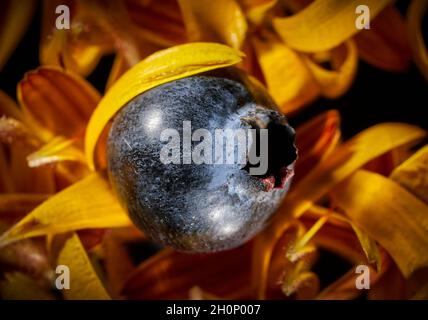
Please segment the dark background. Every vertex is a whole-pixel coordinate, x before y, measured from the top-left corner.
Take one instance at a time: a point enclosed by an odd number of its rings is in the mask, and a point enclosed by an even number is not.
[[[377,123],[390,121],[411,123],[428,129],[428,85],[414,65],[405,73],[391,73],[380,70],[360,61],[357,76],[351,89],[341,98],[334,100],[320,99],[289,120],[292,125],[297,126],[324,110],[335,109],[339,110],[342,117],[342,130],[345,140],[364,129]],[[41,24],[41,12],[40,5],[27,32],[6,65],[0,73],[0,88],[11,96],[16,98],[16,85],[23,77],[25,73],[39,66],[39,44]],[[320,277],[322,287],[336,278],[338,274],[342,274],[350,269],[349,263],[331,253],[322,251],[318,263],[312,268]],[[108,56],[103,58],[98,66],[88,79],[100,92],[104,92],[104,88],[113,60],[113,56]],[[397,1],[398,7],[404,14],[409,1]],[[428,30],[428,18],[424,17],[423,30]],[[148,249],[134,248],[136,252],[140,253]],[[428,31],[424,35],[427,44]]]

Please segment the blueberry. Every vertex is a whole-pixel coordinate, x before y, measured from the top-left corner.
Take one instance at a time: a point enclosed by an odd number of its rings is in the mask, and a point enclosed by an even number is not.
[[[158,86],[134,98],[116,116],[109,134],[107,149],[109,176],[113,186],[122,204],[128,211],[133,222],[155,241],[171,246],[180,251],[195,252],[210,252],[228,249],[239,246],[260,231],[279,205],[289,187],[297,152],[294,145],[294,131],[266,93],[237,71],[225,71],[199,75],[181,79]],[[186,121],[191,121],[192,132],[203,127],[215,137],[215,129],[255,129],[256,137],[251,148],[256,147],[262,129],[268,129],[268,171],[260,176],[249,174],[255,166],[249,162],[228,164],[184,163],[183,140],[178,144],[180,155],[175,162],[166,164],[161,160],[160,153],[168,142],[161,140],[161,133],[166,129],[175,129],[184,140],[182,124]],[[191,148],[195,147],[200,142],[191,142]],[[256,151],[260,153],[260,145]]]

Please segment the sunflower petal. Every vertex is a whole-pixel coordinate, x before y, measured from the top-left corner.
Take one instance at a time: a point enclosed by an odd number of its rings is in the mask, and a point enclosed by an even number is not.
[[[319,95],[319,88],[303,60],[302,55],[289,48],[280,41],[276,36],[266,33],[263,38],[253,37],[252,42],[256,51],[256,54],[270,93],[280,107],[283,112],[289,113],[294,111],[313,100]]]
[[[192,43],[174,47],[155,53],[139,63],[129,70],[113,85],[100,102],[93,114],[89,122],[86,133],[85,144],[85,151],[88,163],[93,170],[94,166],[94,153],[97,142],[104,128],[117,111],[121,109],[129,100],[146,91],[161,84],[203,72],[236,64],[240,62],[242,54],[238,51],[220,44],[210,43]]]
[[[63,233],[80,229],[95,228],[103,228],[127,226],[130,222],[127,216],[112,193],[108,182],[103,176],[98,173],[94,173],[68,188],[58,193],[40,205],[0,237],[0,246],[22,239],[32,237],[53,234]]]
[[[428,232],[428,206],[394,182],[380,175],[362,170],[360,170],[333,189],[330,193],[336,204],[342,208],[351,219],[384,247],[392,257],[405,276],[409,276],[414,271],[419,268],[428,266],[428,240],[426,236]]]
[[[61,136],[57,136],[50,141],[41,148],[27,157],[29,167],[36,167],[52,163],[63,161],[73,161],[83,163],[85,163],[85,160],[83,152],[75,146],[73,145],[75,141],[72,139],[67,139]]]
[[[18,85],[18,99],[26,114],[30,114],[35,119],[52,134],[68,137],[75,137],[83,134],[87,122],[100,97],[98,92],[87,82],[83,79],[71,73],[67,72],[51,67],[40,67],[34,71],[27,73],[25,77]]]
[[[178,0],[182,12],[188,35],[189,41],[204,41],[224,43],[234,48],[239,49],[244,41],[247,29],[247,25],[245,17],[241,9],[235,0],[219,0],[215,1],[207,0]]]
[[[273,24],[275,29],[288,46],[299,51],[310,52],[316,52],[328,50],[337,46],[358,32],[355,23],[357,16],[355,12],[356,8],[362,3],[358,0],[341,1],[333,0],[320,0],[314,2],[301,11],[291,17],[279,18],[274,19]],[[369,0],[364,3],[370,8],[370,18],[372,19],[384,8],[393,1],[389,0]]]
[[[424,42],[424,39],[422,31],[422,19],[428,8],[428,2],[424,0],[413,0],[408,10],[407,15],[408,34],[411,48],[413,53],[414,60],[427,81],[428,81],[428,53],[426,45]]]
[[[336,98],[344,94],[351,85],[356,73],[358,61],[357,49],[355,43],[351,40],[347,40],[344,45],[333,49],[332,54],[332,60],[333,70],[328,70],[322,67],[307,57],[306,57],[305,61],[308,67],[317,81],[319,85],[322,95],[328,98]]]
[[[299,217],[312,206],[314,202],[324,195],[335,185],[350,175],[370,160],[398,147],[414,143],[426,135],[426,131],[414,126],[397,123],[383,123],[367,129],[339,147],[296,185],[290,191],[285,200],[281,205],[271,223],[258,237],[255,244],[258,256],[253,268],[254,282],[262,284],[258,292],[264,292],[263,284],[266,284],[266,275],[272,253],[271,244],[276,242],[288,226],[291,217]]]
[[[315,201],[328,192],[328,190],[351,174],[366,163],[371,160],[385,153],[403,145],[414,143],[420,140],[427,135],[425,131],[417,127],[405,124],[395,123],[383,123],[372,127],[362,132],[336,149],[332,154],[315,168],[298,184],[292,189],[281,207],[280,211],[286,212],[295,216],[299,216],[307,210],[312,204]]]
[[[65,298],[71,300],[109,300],[110,298],[102,283],[98,277],[84,248],[77,234],[73,233],[73,235],[66,241],[64,246],[60,252],[58,258],[58,265],[64,265],[68,267],[70,271],[70,289],[63,291]]]
[[[417,196],[423,201],[428,204],[428,145],[426,145],[399,166],[395,168],[390,177],[390,178],[398,183],[412,193]]]

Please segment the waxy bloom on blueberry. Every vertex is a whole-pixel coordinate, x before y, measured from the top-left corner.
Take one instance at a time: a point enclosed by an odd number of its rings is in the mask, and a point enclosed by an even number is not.
[[[235,72],[226,71],[222,73],[197,75],[170,82],[154,88],[136,97],[120,110],[114,121],[108,140],[108,163],[110,179],[122,203],[126,208],[135,224],[153,239],[182,251],[207,252],[229,249],[240,245],[260,231],[279,205],[289,187],[297,153],[294,144],[294,131],[263,90],[253,85],[243,76]],[[268,145],[255,151],[267,150],[267,172],[259,176],[250,174],[253,163],[197,164],[193,162],[163,163],[159,157],[166,142],[159,139],[163,130],[173,129],[183,135],[183,124],[190,120],[193,130],[203,128],[215,136],[215,129],[252,129],[257,133],[250,149],[265,141],[257,139],[262,129],[267,129]],[[180,151],[183,147],[179,141],[177,146]],[[192,141],[192,148],[199,142]]]

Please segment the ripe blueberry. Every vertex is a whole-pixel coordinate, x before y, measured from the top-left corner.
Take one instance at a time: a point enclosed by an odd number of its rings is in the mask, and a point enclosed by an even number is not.
[[[227,70],[221,72],[198,75],[166,83],[141,94],[125,105],[117,115],[110,130],[107,147],[109,176],[113,186],[121,202],[127,209],[133,222],[154,240],[173,247],[178,250],[192,252],[209,252],[223,250],[238,246],[259,232],[278,206],[288,190],[296,157],[294,142],[294,131],[288,124],[285,117],[278,112],[268,95],[239,72]],[[183,121],[191,121],[192,131],[203,127],[215,136],[214,129],[235,129],[239,128],[268,129],[268,171],[262,176],[252,176],[249,172],[253,164],[185,164],[163,163],[160,159],[160,153],[165,144],[160,138],[163,129],[175,129],[183,137]]]

